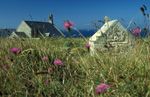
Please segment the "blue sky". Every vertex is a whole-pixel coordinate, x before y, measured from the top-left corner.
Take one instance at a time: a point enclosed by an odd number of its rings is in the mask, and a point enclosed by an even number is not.
[[[63,21],[68,20],[74,22],[76,28],[79,29],[89,29],[93,28],[92,25],[91,20],[95,21],[100,20],[102,20],[106,15],[110,17],[111,20],[116,19],[117,19],[126,26],[127,26],[133,17],[134,21],[138,21],[138,23],[142,23],[140,19],[144,18],[141,12],[140,14],[140,6],[141,8],[143,4],[148,8],[147,13],[150,13],[150,0],[0,0],[0,13],[1,11],[0,18],[0,28],[17,28],[23,19],[26,20],[31,20],[30,14],[32,17],[34,22],[35,21],[44,21],[44,17],[47,22],[49,18],[49,14],[52,13],[53,15],[54,20],[54,24],[60,29],[64,29],[63,24],[62,26]],[[120,18],[122,17],[125,21],[125,23],[122,22]]]

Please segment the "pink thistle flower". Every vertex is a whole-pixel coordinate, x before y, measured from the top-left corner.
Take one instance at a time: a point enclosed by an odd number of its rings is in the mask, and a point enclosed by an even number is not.
[[[132,33],[138,34],[142,31],[140,29],[136,29],[132,31],[134,32]]]
[[[76,62],[79,58],[77,57],[75,58]]]
[[[90,47],[91,45],[90,44],[86,44],[85,46],[88,50],[89,51],[90,51]]]
[[[20,49],[18,48],[13,48],[9,50],[11,51],[9,52],[12,52],[16,54],[19,50],[20,52]]]
[[[86,48],[90,48],[91,45],[90,44],[86,44],[85,46]]]
[[[49,79],[46,79],[45,83],[48,84],[49,84]]]
[[[69,28],[72,26],[74,26],[74,23],[66,22],[65,24],[64,22],[64,27],[68,29]]]
[[[53,69],[51,68],[49,68],[48,71],[49,72]]]
[[[94,93],[99,94],[101,89],[102,92],[106,91],[104,90],[110,87],[110,86],[106,84],[102,83],[101,83],[95,88],[96,92]]]
[[[71,23],[67,20],[64,24],[64,27],[67,28],[68,33],[69,31],[69,36],[71,34],[70,31],[71,31],[70,27],[75,25],[73,24],[75,23]]]
[[[55,62],[54,60],[54,65],[58,65],[59,66],[63,64],[60,60],[56,60]]]
[[[2,68],[5,69],[7,68],[7,65],[6,65]]]
[[[43,57],[42,60],[44,60],[48,61],[48,58],[47,57]]]
[[[6,65],[2,68],[5,69],[9,66],[11,65],[9,64],[7,65]]]

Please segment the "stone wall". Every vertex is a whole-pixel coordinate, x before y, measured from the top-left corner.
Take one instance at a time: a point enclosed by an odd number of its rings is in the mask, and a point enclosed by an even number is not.
[[[23,20],[22,22],[16,30],[16,32],[25,32],[28,37],[31,38],[31,29]]]

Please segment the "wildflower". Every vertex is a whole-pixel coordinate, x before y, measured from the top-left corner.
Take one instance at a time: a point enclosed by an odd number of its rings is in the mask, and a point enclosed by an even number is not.
[[[85,46],[86,48],[90,48],[91,45],[90,44],[86,44]]]
[[[91,45],[90,44],[86,44],[85,46],[88,50],[89,51],[90,51],[90,47]]]
[[[2,68],[6,69],[7,67],[7,65],[6,65]]]
[[[76,62],[79,58],[77,57],[75,58]]]
[[[49,79],[46,79],[45,83],[48,84],[49,84]]]
[[[20,52],[20,49],[18,48],[13,48],[9,50],[11,51],[9,52],[12,52],[16,54],[19,50]]]
[[[49,72],[53,69],[51,68],[49,68],[48,71]]]
[[[132,31],[134,32],[132,33],[138,34],[142,31],[140,29],[136,29]]]
[[[47,57],[43,57],[42,60],[44,60],[48,61],[48,58]]]
[[[104,90],[110,87],[110,86],[106,84],[102,83],[100,83],[96,88],[95,90],[97,91],[94,93],[99,94],[101,89],[102,92],[106,91]]]
[[[58,65],[58,66],[63,64],[60,60],[56,60],[55,62],[54,60],[54,65]]]
[[[64,27],[67,28],[68,33],[69,31],[69,36],[71,36],[71,31],[70,27],[75,25],[73,24],[75,23],[71,23],[67,20],[64,24]]]
[[[68,29],[69,28],[72,26],[74,26],[74,23],[70,23],[68,20],[64,23],[64,27]]]
[[[9,66],[11,65],[9,64],[7,65],[6,65],[2,68],[5,69]]]
[[[13,61],[12,57],[7,58],[12,62]]]

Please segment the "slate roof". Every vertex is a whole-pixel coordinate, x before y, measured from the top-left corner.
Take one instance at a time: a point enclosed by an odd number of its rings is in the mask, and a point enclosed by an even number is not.
[[[20,37],[29,38],[24,32],[14,32]]]
[[[0,29],[0,37],[5,37],[10,36],[12,32],[16,30],[17,29]]]
[[[59,29],[58,30],[56,26],[51,24],[52,23],[47,22],[43,22],[31,21],[25,21],[26,24],[33,30],[34,29],[38,30],[42,33],[46,33],[50,32],[50,35],[53,36],[64,36],[64,35]]]

